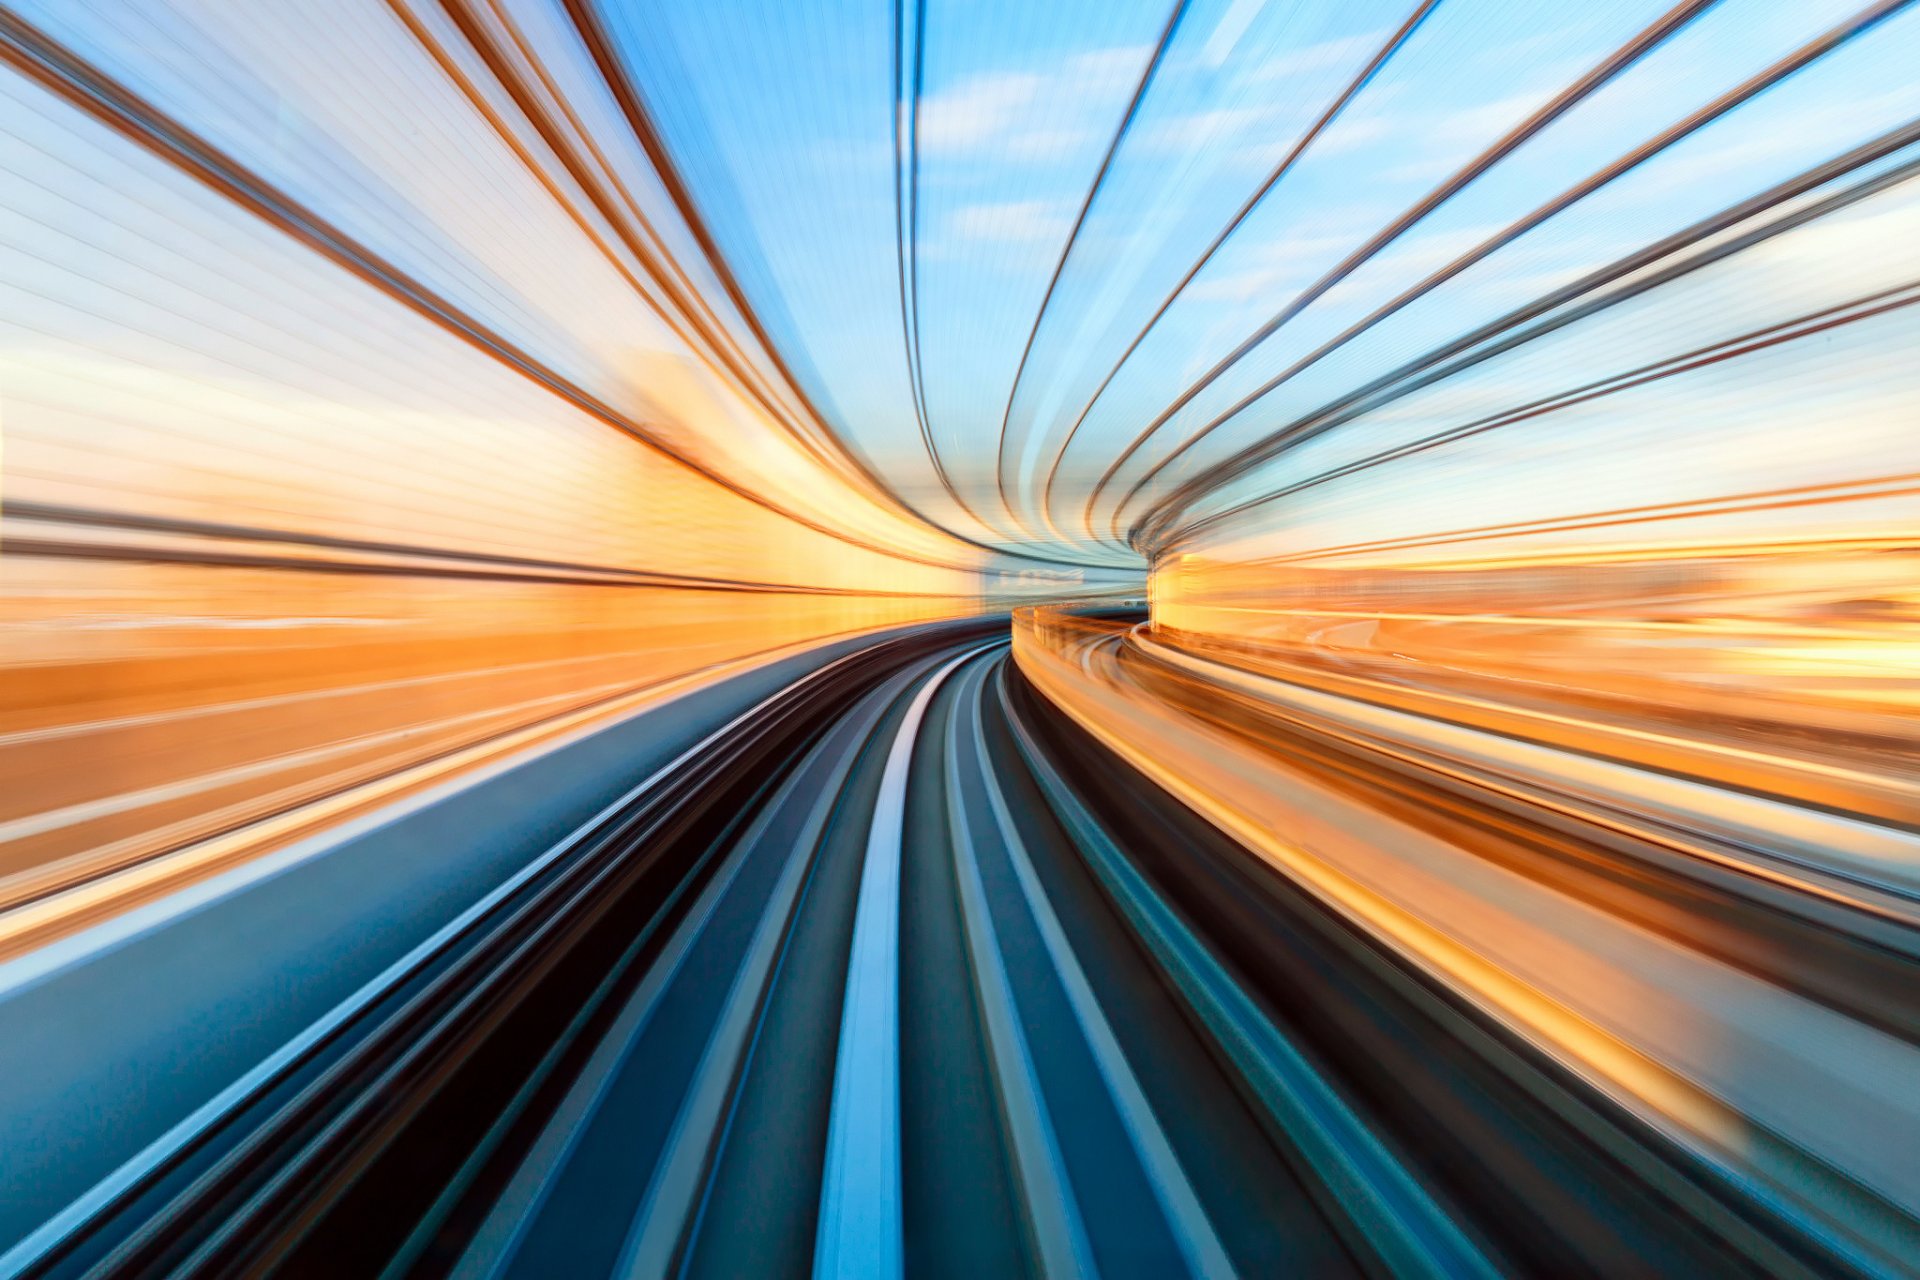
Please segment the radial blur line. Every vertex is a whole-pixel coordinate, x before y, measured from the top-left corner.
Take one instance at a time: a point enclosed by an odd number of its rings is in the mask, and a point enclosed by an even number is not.
[[[1214,417],[1147,468],[1116,506],[1116,522],[1141,492],[1182,455],[1277,388],[1366,331],[1581,200],[1587,197],[1909,6],[1914,0],[1881,0],[1741,82],[1456,257],[1297,360]],[[1274,330],[1262,330],[1262,339]]]
[[[774,365],[787,388],[798,398],[808,417],[817,424],[844,461],[857,468],[867,481],[919,518],[970,545],[989,550],[984,543],[931,518],[884,481],[829,424],[787,362],[784,354],[766,331],[700,212],[696,198],[684,181],[654,123],[642,93],[624,69],[593,0],[564,0],[565,9],[634,135],[657,171],[680,217],[693,236],[737,313],[749,326],[761,350]],[[928,449],[944,483],[945,471],[928,437]],[[1029,554],[999,548],[1005,554]],[[1043,555],[1031,555],[1036,559],[1050,559]],[[973,515],[963,502],[962,510]]]
[[[1883,1136],[1909,1122],[1912,1103],[1896,1084],[1912,1069],[1913,1043],[1704,955],[1683,936],[1662,937],[1552,886],[1530,882],[1485,859],[1474,847],[1341,787],[1302,776],[1284,749],[1244,731],[1232,735],[1246,750],[1223,749],[1222,733],[1188,710],[1139,693],[1114,660],[1123,640],[1110,632],[1074,642],[1080,661],[1021,648],[1023,668],[1100,740],[1329,907],[1548,1054],[1699,1164],[1716,1190],[1818,1253],[1873,1275],[1901,1274],[1920,1232],[1912,1216],[1916,1171],[1906,1151]],[[1098,649],[1098,675],[1087,675],[1086,654]]]
[[[984,525],[968,507],[954,486],[932,433],[925,399],[919,338],[918,251],[919,206],[918,197],[920,110],[924,69],[925,0],[915,0],[911,39],[908,34],[908,0],[894,0],[892,7],[893,78],[890,118],[892,135],[896,274],[902,348],[907,369],[911,407],[925,453],[942,488],[959,508]],[[912,72],[908,72],[910,46]]]
[[[1673,36],[1720,0],[1682,0],[1483,150],[1294,297],[1280,311],[1192,382],[1131,439],[1099,476],[1089,494],[1082,514],[1091,533],[1093,509],[1121,469],[1171,418],[1235,364],[1312,303],[1434,211],[1495,167],[1498,163]],[[1115,504],[1108,536],[1119,539],[1120,504]],[[1911,0],[1881,0],[1882,6],[1905,4]]]
[[[1260,495],[1256,504],[1265,505],[1332,481],[1485,432],[1524,422],[1567,408],[1773,347],[1811,337],[1920,302],[1920,281],[1908,281],[1853,300],[1735,336],[1706,347],[1695,348],[1567,390],[1549,398],[1533,401],[1352,461]],[[1253,503],[1238,505],[1194,524],[1189,533],[1244,513]],[[1304,433],[1288,436],[1287,445],[1295,445],[1308,438]],[[1159,520],[1171,505],[1163,504],[1150,519]],[[1269,460],[1280,450],[1267,453]]]
[[[836,738],[821,747],[835,761],[823,779],[815,779],[798,770],[791,785],[817,785],[817,793],[730,988],[725,1007],[694,1075],[694,1085],[683,1103],[615,1273],[628,1280],[668,1274],[686,1242],[722,1131],[726,1109],[736,1085],[755,1019],[762,1003],[821,839],[856,755]],[[882,690],[865,716],[850,717],[844,736],[850,743],[864,740],[879,717],[887,692]],[[769,825],[781,801],[776,800],[766,811]]]
[[[1078,848],[1162,968],[1285,1134],[1305,1150],[1309,1163],[1324,1184],[1336,1221],[1351,1221],[1356,1246],[1379,1254],[1393,1275],[1405,1277],[1491,1277],[1499,1273],[1374,1136],[1299,1051],[1278,1034],[1243,990],[1125,859],[1101,825],[1049,761],[1010,702],[1003,673],[995,692],[1023,759]],[[1022,867],[1023,887],[1031,878],[1031,867]]]
[[[903,1260],[900,1172],[899,1057],[898,1035],[900,876],[908,772],[922,721],[939,686],[970,654],[961,654],[930,675],[905,711],[888,755],[871,822],[859,892],[840,1031],[814,1261],[815,1275],[848,1279],[901,1275]]]
[[[1910,920],[1920,908],[1920,835],[1905,830],[1595,758],[1309,688],[1294,682],[1250,673],[1192,657],[1148,638],[1133,641],[1148,656],[1219,687],[1250,692],[1260,701],[1344,728],[1391,750],[1424,749],[1441,758],[1483,767],[1492,772],[1546,779],[1549,793],[1630,813],[1649,812],[1685,832],[1721,838],[1734,850],[1800,870],[1826,873],[1903,900]]]
[[[1913,159],[1739,234],[1714,240],[1723,232],[1920,141],[1920,120],[1896,128],[1590,272],[1378,376],[1255,441],[1171,490],[1139,524],[1144,538],[1155,545],[1169,545],[1180,513],[1201,497],[1300,444],[1538,338],[1564,328],[1902,183],[1920,172],[1920,159]],[[1187,533],[1218,525],[1292,491],[1287,487],[1248,499],[1192,523]],[[1662,258],[1697,244],[1706,245],[1697,254],[1654,268]],[[1605,293],[1595,292],[1616,282],[1620,287]]]
[[[1191,1275],[1198,1277],[1227,1277],[1237,1274],[1124,1053],[1039,882],[993,769],[982,767],[981,779],[1000,845],[1004,850],[1027,908],[1101,1074]],[[984,694],[984,677],[976,682],[965,708],[974,759],[984,765],[990,758],[979,718],[979,700]]]
[[[1006,463],[1010,419],[1039,333],[1067,265],[1094,204],[1105,183],[1119,149],[1131,131],[1141,105],[1188,10],[1189,0],[1175,0],[1125,109],[1075,215],[1075,219],[1056,260],[1018,359],[999,425],[994,464],[995,485],[1004,511],[1029,534],[1033,533],[1032,523],[1016,512],[1007,488]]]
[[[1265,198],[1413,34],[1442,0],[1420,0],[1411,12],[1295,142],[1167,293],[1107,371],[1074,418],[1048,466],[1038,510],[1043,522],[1056,537],[1064,537],[1051,518],[1053,495],[1067,451],[1097,404],[1128,361],[1177,300]]]
[[[848,544],[948,568],[955,562],[921,558],[820,522],[767,493],[740,483],[666,440],[657,430],[616,408],[324,218],[183,124],[14,14],[0,8],[0,58],[81,109],[421,316],[599,421],[631,437],[746,500]]]
[[[413,1034],[397,1058],[380,1058],[379,1041],[387,1027],[404,1031],[416,1017],[438,1018],[440,1027],[458,1027],[460,1008],[476,999],[473,986],[458,980],[495,947],[509,977],[527,944],[514,927],[530,920],[549,928],[572,907],[598,908],[610,873],[618,874],[620,845],[638,828],[672,820],[699,791],[739,762],[735,752],[756,742],[777,742],[782,720],[858,668],[846,657],[832,660],[704,733],[425,940],[107,1177],[4,1257],[10,1273],[47,1274],[49,1258],[86,1245],[80,1227],[109,1228],[116,1213],[136,1207],[137,1229],[111,1250],[122,1262],[168,1250],[179,1261],[254,1248],[261,1242],[247,1227],[249,1215],[278,1195],[318,1192],[327,1179],[314,1177],[306,1159],[351,1132],[351,1117],[371,1105],[398,1106],[409,1059],[433,1044],[433,1034]],[[311,1126],[290,1142],[285,1128],[325,1106],[361,1066],[375,1073],[372,1088],[346,1099],[345,1113],[317,1132]],[[173,1171],[219,1151],[223,1140],[236,1144],[158,1209],[135,1206]],[[624,961],[592,970],[602,994],[645,944],[660,915],[624,945]],[[175,906],[181,926],[190,926],[208,903],[188,900]],[[242,1182],[246,1202],[236,1207],[229,1179],[251,1170],[263,1183]],[[555,1050],[542,1041],[526,1046],[550,1064]],[[229,1196],[218,1214],[206,1210],[204,1196]],[[680,878],[664,898],[668,908],[689,885]],[[30,981],[36,966],[25,960],[9,967]],[[435,1134],[450,1152],[461,1149],[455,1134]],[[270,1108],[253,1127],[233,1128],[264,1107]],[[110,951],[139,942],[136,937],[103,943]],[[257,874],[268,887],[276,879],[271,868]],[[148,920],[145,933],[166,927]]]
[[[936,442],[926,398],[921,332],[919,279],[921,222],[920,179],[926,38],[926,0],[912,0],[913,19],[909,41],[907,20],[908,0],[893,0],[893,92],[891,118],[893,150],[896,259],[902,345],[907,366],[912,410],[926,456],[942,489],[958,509],[986,531],[997,532],[959,490]]]
[[[1920,80],[1917,0],[1628,0],[1560,9],[1498,0],[705,3],[683,0],[364,0],[294,4],[0,2],[0,1228],[0,1280],[675,1280],[1173,1276],[1920,1279]]]
[[[1021,1023],[977,865],[977,843],[961,792],[960,758],[969,749],[960,732],[960,710],[978,699],[989,664],[978,663],[963,679],[950,715],[945,750],[948,813],[960,909],[977,999],[981,1009],[1001,1112],[1014,1154],[1040,1275],[1049,1276],[1093,1276],[1098,1274]],[[987,772],[985,756],[974,755],[975,765]]]

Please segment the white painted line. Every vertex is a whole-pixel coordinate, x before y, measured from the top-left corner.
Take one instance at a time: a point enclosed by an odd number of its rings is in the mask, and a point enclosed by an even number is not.
[[[880,1280],[901,1275],[904,1264],[899,1116],[899,930],[901,861],[907,785],[915,740],[929,704],[944,679],[979,648],[955,657],[930,676],[909,705],[890,748],[875,805],[858,896],[839,1039],[814,1260],[814,1276],[822,1280]]]
[[[1017,1010],[979,872],[976,842],[960,796],[959,751],[959,710],[949,723],[946,768],[949,818],[961,916],[1004,1123],[1008,1133],[1041,1275],[1049,1277],[1084,1277],[1098,1274]],[[969,684],[958,697],[963,704],[980,690],[985,666],[969,674]]]
[[[1056,814],[1073,834],[1093,873],[1106,884],[1129,923],[1223,1051],[1308,1158],[1319,1177],[1354,1222],[1361,1224],[1395,1276],[1493,1280],[1496,1270],[1300,1052],[1277,1031],[1243,989],[1123,855],[1050,764],[1012,712],[1005,687],[997,691],[1022,754]]]
[[[831,815],[863,742],[894,695],[890,691],[884,699],[869,703],[853,743],[828,768],[792,846],[779,852],[787,861],[769,897],[674,1122],[614,1271],[615,1280],[644,1280],[669,1274],[699,1206],[709,1164],[716,1156],[730,1100],[734,1095],[764,1000]],[[740,841],[747,850],[765,838],[765,830],[811,774],[811,753],[757,822],[753,838]]]
[[[991,769],[985,767],[987,748],[977,713],[971,718],[975,752],[981,768],[985,792],[1015,875],[1049,957],[1059,977],[1077,1021],[1190,1274],[1209,1279],[1237,1274],[1108,1022],[1038,878]]]
[[[19,1275],[118,1196],[135,1185],[147,1171],[165,1162],[318,1043],[375,1001],[610,818],[765,712],[775,700],[867,651],[862,650],[829,663],[776,691],[686,749],[584,822],[415,947],[128,1160],[0,1256],[0,1280]],[[19,988],[51,972],[41,952],[0,967],[0,993]],[[310,850],[293,849],[239,870],[234,884],[249,883],[265,874],[262,864],[304,860],[333,846],[317,846]],[[62,957],[70,962],[101,949],[85,934],[50,949],[80,954]],[[230,878],[222,877],[176,897],[202,902],[223,894],[215,889]],[[181,910],[173,898],[151,906],[169,918]],[[124,916],[95,932],[125,933],[130,925]],[[141,933],[151,931],[159,922],[142,921]]]

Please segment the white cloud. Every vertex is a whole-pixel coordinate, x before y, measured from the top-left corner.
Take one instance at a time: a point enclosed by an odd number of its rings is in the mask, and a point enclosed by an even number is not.
[[[1341,250],[1351,247],[1353,235],[1347,234],[1311,236],[1292,235],[1269,242],[1248,255],[1247,265],[1230,273],[1204,274],[1187,290],[1187,295],[1197,300],[1243,302],[1292,292],[1312,281]]]
[[[1016,127],[1027,116],[1046,81],[1037,74],[996,72],[973,77],[939,93],[927,95],[921,102],[919,116],[920,146],[927,153],[954,153],[972,151],[992,143]]]
[[[996,71],[977,74],[921,99],[919,119],[920,144],[926,155],[954,157],[985,153],[1025,160],[1047,160],[1065,155],[1111,125],[1112,99],[1121,86],[1130,89],[1151,51],[1134,45],[1087,51],[1071,56],[1053,72]]]
[[[950,220],[950,231],[957,239],[1031,243],[1064,237],[1070,224],[1069,212],[1058,203],[1040,200],[1016,201],[968,205],[956,210]]]
[[[1376,109],[1364,112],[1351,112],[1344,114],[1316,139],[1311,154],[1320,155],[1338,154],[1362,149],[1390,136],[1402,133],[1415,118],[1396,116],[1376,105]]]
[[[1083,90],[1091,80],[1097,84],[1125,79],[1129,90],[1143,71],[1152,52],[1151,46],[1117,46],[1104,49],[1091,50],[1074,55],[1064,66],[1064,80]]]
[[[1269,148],[1289,144],[1287,139],[1273,137],[1275,123],[1281,119],[1281,111],[1269,104],[1211,108],[1169,118],[1155,125],[1143,139],[1145,145],[1185,155],[1214,144],[1221,139],[1263,134]]]
[[[1432,120],[1424,130],[1426,144],[1439,148],[1452,148],[1463,152],[1485,146],[1514,127],[1540,107],[1550,96],[1551,88],[1514,93],[1491,101],[1445,113]]]
[[[1291,49],[1261,62],[1251,78],[1257,82],[1268,82],[1325,71],[1332,68],[1350,68],[1357,72],[1367,57],[1378,50],[1388,37],[1390,31],[1384,29],[1326,40]]]

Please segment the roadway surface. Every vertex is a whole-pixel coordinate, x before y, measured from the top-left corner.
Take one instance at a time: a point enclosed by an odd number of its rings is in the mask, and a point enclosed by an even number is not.
[[[1899,1264],[1838,1248],[1345,918],[1132,767],[1048,701],[1010,659],[1004,623],[933,627],[858,646],[790,674],[631,778],[622,796],[558,836],[247,1069],[51,1207],[0,1262],[7,1276],[876,1276],[1897,1275]],[[1642,913],[1713,921],[1714,945],[1904,1041],[1915,1025],[1899,953],[1671,869],[1612,880]],[[1454,824],[1493,821],[1497,810],[1343,744],[1299,735],[1290,749],[1312,769]],[[1541,827],[1530,857],[1597,894],[1604,851]]]

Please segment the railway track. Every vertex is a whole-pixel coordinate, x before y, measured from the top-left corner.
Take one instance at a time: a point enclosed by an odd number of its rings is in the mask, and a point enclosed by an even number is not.
[[[584,1277],[709,1276],[1849,1275],[1840,1260],[1556,1063],[1393,956],[1104,749],[1023,680],[997,626],[934,628],[864,648],[793,681],[697,742],[561,841],[1,1259],[6,1276]]]

